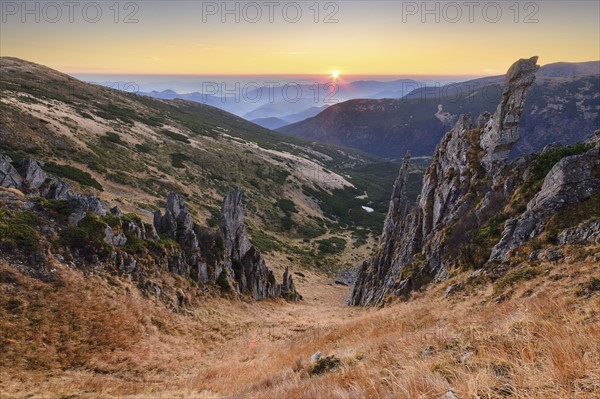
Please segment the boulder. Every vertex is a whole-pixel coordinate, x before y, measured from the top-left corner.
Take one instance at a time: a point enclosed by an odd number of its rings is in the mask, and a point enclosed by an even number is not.
[[[89,212],[97,216],[106,216],[109,212],[109,208],[106,203],[94,196],[90,195],[86,195],[84,196],[80,196],[77,198],[78,205],[76,209],[69,217],[69,223],[73,225],[77,225]]]
[[[23,185],[23,180],[17,171],[12,165],[12,159],[9,157],[4,155],[0,155],[0,185],[1,187],[18,189]]]
[[[56,200],[68,200],[73,199],[79,197],[72,189],[69,184],[65,182],[61,179],[56,177],[50,177],[42,188],[41,195],[47,199]]]
[[[20,173],[23,178],[24,185],[28,191],[36,192],[44,183],[48,177],[43,168],[43,163],[40,162],[32,158],[27,158],[20,163],[19,170]]]

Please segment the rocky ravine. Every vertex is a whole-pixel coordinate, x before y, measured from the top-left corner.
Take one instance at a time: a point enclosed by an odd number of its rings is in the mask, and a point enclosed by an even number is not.
[[[25,249],[7,245],[0,236],[0,254],[9,254],[22,257],[34,271],[43,274],[44,265],[49,258],[81,266],[100,265],[107,270],[130,276],[144,289],[159,295],[162,291],[151,278],[160,271],[166,271],[189,277],[201,285],[217,285],[224,291],[251,295],[256,300],[281,296],[293,301],[301,299],[295,288],[291,275],[285,270],[282,284],[277,283],[273,273],[266,265],[259,251],[250,243],[244,224],[242,193],[238,188],[229,192],[223,202],[220,231],[217,233],[194,222],[181,195],[174,192],[169,194],[164,215],[160,210],[155,212],[153,224],[144,223],[135,215],[123,215],[118,207],[111,208],[103,201],[92,195],[80,195],[62,179],[47,175],[43,168],[45,164],[30,157],[17,163],[7,156],[0,154],[0,187],[13,190],[3,190],[0,204],[10,212],[32,213],[35,218],[47,222],[48,226],[36,226],[41,230],[40,243]],[[18,191],[27,194],[23,198]],[[55,251],[58,244],[60,254]]]
[[[508,165],[507,161],[510,152],[519,139],[519,123],[527,92],[533,83],[538,69],[536,57],[516,62],[508,71],[501,101],[494,115],[483,113],[474,124],[469,114],[461,116],[453,129],[443,137],[435,152],[432,162],[424,176],[422,190],[416,204],[410,204],[406,197],[406,177],[410,158],[406,157],[396,184],[379,246],[372,260],[361,267],[349,302],[354,305],[377,305],[389,294],[406,294],[428,282],[445,280],[453,267],[461,265],[465,250],[479,229],[487,225],[507,207],[510,200],[525,182],[532,166],[531,157],[524,156]],[[509,259],[513,251],[542,232],[545,225],[544,218],[571,204],[575,204],[590,198],[600,186],[599,144],[597,137],[586,149],[586,153],[564,158],[553,167],[547,176],[540,191],[528,202],[525,212],[507,221],[501,238],[487,259],[487,263]],[[469,267],[482,267],[484,264],[470,264]],[[575,241],[581,237],[570,237]]]

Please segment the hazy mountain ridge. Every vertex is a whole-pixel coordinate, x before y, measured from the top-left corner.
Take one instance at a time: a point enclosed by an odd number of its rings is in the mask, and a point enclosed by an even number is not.
[[[398,158],[408,150],[417,155],[431,155],[437,143],[449,126],[463,113],[468,112],[477,115],[484,111],[492,112],[499,99],[503,77],[489,77],[445,86],[422,87],[406,95],[403,99],[383,100],[353,100],[336,105],[310,119],[279,128],[281,132],[314,140],[357,148],[385,157]],[[522,141],[516,145],[520,153],[540,151],[544,146],[557,141],[569,144],[589,138],[600,125],[600,80],[599,61],[581,64],[551,64],[539,69],[537,81],[526,103],[521,129]]]

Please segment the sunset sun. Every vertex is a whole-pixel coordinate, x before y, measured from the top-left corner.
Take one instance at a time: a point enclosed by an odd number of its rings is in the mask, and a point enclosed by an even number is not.
[[[334,80],[338,79],[340,75],[340,72],[337,70],[335,70],[331,72],[331,75]]]

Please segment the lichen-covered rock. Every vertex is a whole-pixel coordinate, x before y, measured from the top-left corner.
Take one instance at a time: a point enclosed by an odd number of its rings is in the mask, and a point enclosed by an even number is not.
[[[168,195],[167,202],[167,207],[164,217],[159,209],[154,213],[154,225],[157,231],[168,235],[174,238],[181,234],[189,233],[193,229],[194,223],[191,215],[188,211],[184,199],[179,193],[172,192]]]
[[[110,226],[106,226],[104,232],[105,235],[104,240],[107,244],[114,246],[118,246],[117,247],[125,245],[127,243],[127,239],[124,234],[120,233],[115,235],[113,230]]]
[[[565,157],[552,168],[545,179],[541,189],[527,205],[527,209],[521,216],[507,221],[500,241],[493,250],[489,260],[506,260],[511,255],[511,251],[521,246],[526,242],[534,238],[543,232],[545,227],[545,217],[555,213],[566,206],[578,203],[590,198],[592,194],[600,188],[600,144],[583,154]]]
[[[225,196],[222,206],[220,227],[225,249],[225,255],[224,260],[226,273],[232,284],[238,286],[241,293],[250,293],[256,299],[263,299],[269,296],[274,296],[275,284],[274,279],[269,282],[269,272],[258,250],[250,244],[244,222],[244,215],[242,203],[244,194],[238,189],[233,189]]]
[[[406,155],[394,187],[387,215],[384,223],[384,227],[377,251],[370,264],[363,263],[357,274],[356,280],[350,300],[351,305],[363,304],[367,306],[380,300],[390,286],[386,283],[395,257],[399,256],[402,244],[401,235],[410,221],[407,217],[411,205],[407,197],[406,188],[409,172],[410,156]]]
[[[105,202],[94,196],[90,195],[76,197],[78,205],[76,209],[69,217],[69,223],[73,225],[78,225],[81,220],[89,213],[91,213],[97,216],[103,216],[107,215],[110,211],[108,206]]]
[[[76,193],[72,189],[69,184],[65,182],[61,179],[56,177],[50,177],[41,189],[41,195],[47,199],[56,200],[69,200],[78,197]]]

